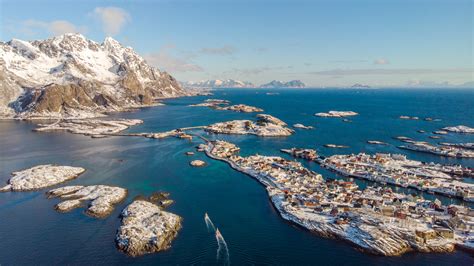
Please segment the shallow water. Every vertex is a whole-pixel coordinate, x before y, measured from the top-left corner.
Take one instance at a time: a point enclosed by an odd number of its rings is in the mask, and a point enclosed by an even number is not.
[[[43,163],[52,163],[86,167],[87,172],[67,185],[108,184],[122,186],[129,190],[129,196],[108,218],[99,220],[85,216],[81,208],[66,214],[57,213],[53,208],[58,199],[45,199],[44,190],[35,192],[0,193],[0,264],[117,264],[121,263],[142,264],[217,264],[216,255],[218,247],[214,233],[208,232],[203,214],[207,212],[226,240],[231,264],[317,264],[371,265],[383,263],[389,265],[407,264],[414,265],[473,265],[473,256],[461,251],[450,254],[428,254],[412,253],[399,257],[389,258],[364,254],[342,241],[321,238],[280,218],[272,206],[263,187],[253,179],[233,170],[225,163],[212,160],[200,153],[189,157],[184,152],[193,150],[200,140],[186,141],[172,138],[161,140],[127,137],[97,139],[65,133],[37,133],[30,131],[35,127],[34,123],[14,121],[0,121],[0,183],[6,183],[10,172]],[[130,132],[164,131],[180,127],[203,125],[233,119],[251,119],[256,115],[213,110],[205,107],[187,107],[208,98],[218,98],[260,107],[291,125],[297,123],[315,126],[314,130],[297,130],[295,135],[284,138],[262,138],[251,136],[208,135],[207,137],[228,140],[240,146],[243,155],[258,154],[287,156],[279,152],[280,148],[299,147],[316,148],[323,156],[339,153],[374,152],[402,153],[413,159],[446,163],[458,163],[474,168],[474,159],[449,159],[433,155],[397,149],[400,142],[391,137],[402,135],[432,142],[474,142],[474,135],[448,134],[438,141],[428,138],[430,132],[446,126],[461,125],[474,126],[474,90],[277,90],[278,95],[267,95],[265,89],[253,90],[217,90],[212,97],[202,96],[167,100],[165,106],[144,109],[135,112],[115,114],[111,117],[139,118],[144,120],[144,124],[131,128]],[[136,195],[148,195],[157,190],[170,192],[175,203],[168,210],[183,217],[183,228],[168,251],[136,258],[129,258],[116,249],[114,241],[116,231],[120,224],[119,213]],[[350,119],[354,122],[347,123],[335,118],[319,118],[312,114],[330,110],[352,110],[361,114]],[[328,177],[339,177],[313,163],[301,161],[308,167]],[[440,118],[438,122],[397,119],[401,115]],[[208,166],[201,168],[191,168],[188,163],[192,158],[207,161]],[[329,149],[321,146],[328,143],[348,145],[349,149]],[[366,140],[386,141],[390,146],[367,145]],[[443,197],[437,197],[446,203],[459,201]],[[363,187],[372,183],[356,180]],[[420,129],[427,130],[425,134],[416,133]]]

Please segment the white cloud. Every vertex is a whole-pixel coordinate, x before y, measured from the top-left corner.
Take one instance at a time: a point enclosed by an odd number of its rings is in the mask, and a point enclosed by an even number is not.
[[[434,69],[424,68],[415,69],[403,68],[395,69],[375,68],[373,69],[337,69],[321,71],[310,72],[309,74],[322,75],[341,76],[354,75],[397,75],[420,74],[435,74],[458,73],[473,73],[474,69],[470,68],[458,68]]]
[[[144,57],[148,63],[158,68],[166,70],[168,72],[201,72],[204,70],[201,66],[191,63],[184,59],[176,57],[171,54],[171,50],[174,49],[174,45],[168,45],[163,47],[159,52],[146,54],[145,53]]]
[[[228,45],[224,45],[226,46],[218,47],[205,47],[200,49],[199,52],[200,53],[204,54],[219,55],[231,55],[235,53],[236,52],[236,48],[232,46]]]
[[[383,58],[379,58],[373,61],[375,62],[372,62],[376,65],[386,65],[390,63],[387,59]]]
[[[84,33],[88,30],[83,26],[77,26],[67,21],[63,20],[57,20],[48,22],[44,21],[30,19],[22,22],[22,27],[21,31],[26,33],[33,34],[38,30],[44,30],[55,36],[67,33]]]
[[[112,36],[118,34],[121,30],[131,19],[131,15],[122,8],[114,7],[98,7],[93,10],[93,15],[101,21],[103,30],[106,34]]]

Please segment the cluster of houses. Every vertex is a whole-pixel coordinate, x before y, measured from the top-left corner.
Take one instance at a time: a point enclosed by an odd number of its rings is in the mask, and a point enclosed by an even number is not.
[[[271,190],[278,190],[283,196],[285,204],[291,206],[292,210],[308,212],[328,217],[327,222],[342,225],[350,223],[369,223],[373,226],[398,226],[397,228],[409,228],[417,242],[423,243],[435,238],[462,243],[470,236],[474,236],[474,210],[458,205],[443,206],[439,200],[429,201],[417,196],[395,193],[390,188],[382,187],[368,187],[362,190],[353,182],[325,179],[320,175],[303,167],[301,163],[279,157],[255,155],[246,157],[238,156],[239,149],[236,145],[223,141],[213,142],[211,151],[212,155],[222,158],[236,166],[243,172],[253,175]],[[369,165],[373,159],[382,165],[390,160],[396,160],[397,155],[377,155],[373,157],[366,155],[347,156],[344,161],[359,162],[366,162],[361,165]],[[315,159],[315,154],[312,150],[294,149],[289,151],[298,157]],[[407,159],[400,156],[399,160]],[[338,167],[344,166],[338,163]]]
[[[378,153],[374,155],[370,155],[363,153],[358,154],[344,155],[334,155],[325,159],[320,161],[321,165],[339,173],[347,176],[359,178],[381,183],[385,183],[404,187],[408,187],[432,193],[436,193],[448,196],[458,197],[466,201],[474,201],[474,184],[458,181],[456,174],[462,173],[464,168],[458,166],[454,166],[434,164],[427,164],[417,161],[407,159],[406,156],[398,154],[386,154]],[[470,173],[469,169],[465,170]]]

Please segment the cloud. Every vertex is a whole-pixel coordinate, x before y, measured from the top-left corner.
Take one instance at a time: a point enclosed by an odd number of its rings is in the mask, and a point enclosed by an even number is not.
[[[426,81],[415,79],[409,81],[405,84],[408,86],[417,87],[445,87],[454,86],[451,84],[447,81],[442,82],[430,81]]]
[[[201,66],[191,63],[184,59],[176,57],[171,54],[171,50],[174,49],[174,45],[168,45],[164,47],[158,52],[143,55],[147,62],[154,66],[172,73],[175,72],[201,72],[205,70]]]
[[[258,53],[263,53],[268,51],[269,49],[265,47],[258,47],[253,49]]]
[[[44,21],[30,19],[22,22],[22,25],[20,31],[27,34],[32,35],[39,30],[44,30],[55,36],[67,33],[85,33],[88,29],[84,26],[77,26],[65,20],[57,20],[48,22]]]
[[[237,74],[246,76],[249,75],[256,75],[261,74],[265,72],[277,70],[282,70],[289,69],[293,68],[293,66],[289,66],[281,67],[283,66],[279,66],[277,67],[265,67],[245,68],[232,68],[231,70],[223,72],[223,74]]]
[[[238,50],[234,47],[229,45],[224,45],[226,46],[218,47],[205,47],[201,48],[198,52],[202,54],[217,55],[231,55],[233,54]]]
[[[307,74],[322,75],[340,76],[357,75],[398,75],[421,74],[435,74],[458,73],[470,73],[474,72],[474,69],[470,68],[463,68],[441,69],[386,69],[376,68],[374,69],[337,69],[321,71],[310,72]]]
[[[329,61],[329,63],[365,63],[369,61],[366,60],[331,60],[333,61]]]
[[[379,59],[374,60],[373,64],[378,65],[386,65],[390,63],[387,59],[381,58],[377,58]]]
[[[131,21],[131,17],[129,13],[124,10],[124,9],[116,7],[96,7],[92,13],[92,15],[100,20],[102,24],[102,28],[105,33],[112,36],[118,34],[121,30],[127,23]]]

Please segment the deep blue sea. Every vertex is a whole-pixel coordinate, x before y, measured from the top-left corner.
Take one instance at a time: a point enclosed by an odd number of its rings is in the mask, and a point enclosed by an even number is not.
[[[0,193],[0,265],[39,264],[186,264],[209,265],[227,263],[217,259],[217,244],[214,234],[208,232],[203,218],[206,211],[224,236],[229,249],[229,264],[343,265],[474,265],[474,256],[462,251],[446,254],[409,253],[399,257],[384,257],[365,254],[343,241],[322,238],[283,220],[272,206],[263,187],[253,179],[232,169],[222,162],[212,160],[200,153],[188,158],[184,153],[192,150],[200,142],[197,138],[191,142],[173,138],[161,140],[127,137],[116,137],[97,139],[66,133],[34,133],[35,123],[20,121],[0,121],[0,183],[4,185],[13,171],[47,163],[87,167],[86,173],[66,185],[107,184],[121,186],[129,190],[129,197],[106,219],[96,219],[86,216],[80,208],[64,215],[55,211],[54,206],[59,200],[46,198],[44,191]],[[315,148],[323,155],[364,152],[371,153],[379,152],[402,153],[413,159],[445,163],[454,163],[474,167],[474,159],[454,159],[397,149],[401,143],[393,138],[401,135],[431,142],[474,142],[474,135],[448,134],[440,140],[429,139],[431,132],[446,126],[465,125],[474,127],[474,90],[408,89],[377,89],[365,90],[345,89],[223,89],[215,91],[213,96],[202,96],[165,100],[165,106],[142,109],[138,111],[111,115],[111,117],[136,118],[144,120],[144,124],[131,128],[129,132],[159,132],[181,127],[204,125],[234,119],[252,119],[256,115],[213,110],[206,107],[187,107],[208,98],[226,99],[236,104],[241,103],[259,107],[290,124],[299,123],[314,126],[314,130],[296,130],[296,135],[280,138],[263,138],[252,136],[206,135],[210,138],[228,140],[240,146],[243,154],[284,155],[279,152],[280,148],[300,147]],[[128,257],[116,249],[114,239],[120,223],[119,213],[137,195],[149,195],[155,191],[168,191],[175,202],[168,210],[183,217],[183,227],[168,251],[136,258]],[[315,117],[314,113],[331,110],[350,110],[360,113],[347,124],[340,119]],[[301,161],[309,168],[330,178],[342,178],[311,163]],[[440,118],[437,122],[397,119],[401,115]],[[193,159],[202,159],[209,165],[202,168],[191,168],[188,162]],[[329,149],[322,146],[328,143],[348,145],[349,149]],[[366,140],[386,141],[390,146],[367,145]],[[438,196],[445,203],[458,201]],[[361,187],[371,183],[357,181]],[[275,91],[277,95],[266,95]],[[422,129],[428,133],[417,133]]]

